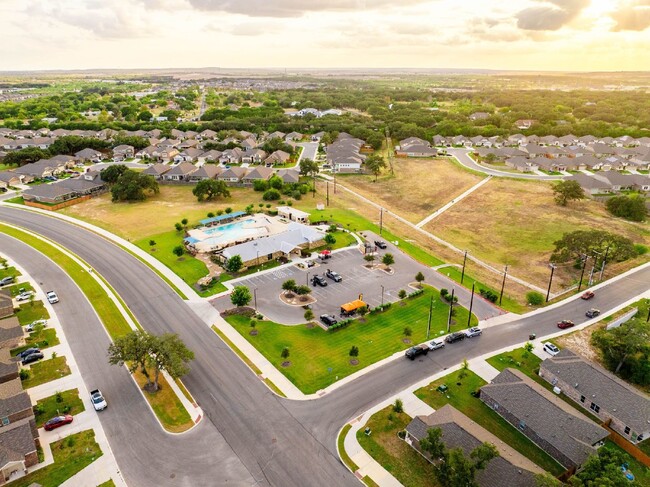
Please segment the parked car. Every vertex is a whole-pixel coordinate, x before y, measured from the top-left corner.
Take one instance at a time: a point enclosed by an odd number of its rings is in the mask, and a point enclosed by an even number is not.
[[[43,353],[39,352],[34,352],[22,358],[22,364],[24,365],[35,362],[44,358],[44,357]]]
[[[334,315],[331,315],[325,314],[320,316],[320,319],[327,327],[337,324],[338,322]]]
[[[479,336],[482,334],[482,330],[481,330],[477,327],[473,327],[469,329],[464,331],[466,337],[470,338],[474,337]]]
[[[14,278],[13,276],[8,276],[1,279],[0,280],[0,286],[4,286],[13,283],[15,279]]]
[[[41,319],[42,320],[37,320],[25,326],[25,330],[28,332],[33,332],[37,325],[43,325],[43,327],[47,327],[47,320]]]
[[[557,323],[558,328],[564,329],[569,328],[575,326],[575,324],[570,320],[563,320]]]
[[[91,401],[95,410],[100,411],[106,409],[107,403],[103,395],[99,389],[95,389],[90,392]]]
[[[592,318],[596,317],[600,315],[600,310],[599,310],[595,308],[592,308],[586,312],[586,317],[591,318]]]
[[[592,291],[589,290],[587,291],[581,295],[581,299],[586,300],[588,300],[594,297],[595,295],[596,294]]]
[[[553,356],[557,355],[560,351],[560,349],[555,345],[552,343],[548,342],[544,344],[543,349],[546,352]]]
[[[53,304],[59,302],[59,299],[57,295],[54,291],[48,291],[46,294],[47,299],[50,304]]]
[[[464,340],[466,337],[465,333],[461,332],[455,332],[448,335],[445,340],[448,343],[455,343],[453,342]]]
[[[21,359],[33,353],[39,353],[41,349],[33,347],[31,348],[29,348],[19,353],[18,355]]]
[[[322,250],[318,255],[318,257],[322,260],[330,259],[332,257],[331,252],[332,251],[326,250]]]
[[[335,281],[336,282],[340,282],[342,281],[342,277],[336,272],[329,269],[327,269],[326,273],[326,277],[327,277]]]
[[[32,295],[34,295],[34,292],[32,291],[22,291],[24,292],[20,292],[16,297],[16,301],[24,301],[29,300]]]
[[[50,431],[59,427],[69,424],[73,422],[73,416],[68,414],[69,415],[63,415],[55,417],[49,420],[44,424],[44,428],[46,431]]]
[[[324,277],[319,275],[317,275],[312,277],[312,285],[317,286],[326,287],[328,284]]]
[[[420,345],[409,348],[405,353],[405,357],[411,360],[415,360],[418,356],[423,355],[427,355],[429,348],[427,345]]]
[[[432,340],[428,345],[428,346],[431,351],[436,350],[442,348],[444,348],[445,344],[444,341],[440,340]]]
[[[310,260],[306,261],[306,265],[309,269],[310,268],[315,266],[315,262],[313,260]]]
[[[385,242],[378,240],[374,242],[376,246],[377,247],[381,249],[385,249],[387,248],[387,244]]]

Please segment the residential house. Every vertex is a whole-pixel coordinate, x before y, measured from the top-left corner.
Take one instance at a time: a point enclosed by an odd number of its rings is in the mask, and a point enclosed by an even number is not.
[[[34,414],[29,396],[23,389],[20,378],[15,378],[0,384],[0,417],[2,417],[2,421],[0,421],[0,432],[4,428],[6,428],[15,423],[26,419],[34,421]]]
[[[0,187],[7,188],[11,186],[16,186],[20,184],[25,184],[33,180],[33,176],[21,174],[17,173],[13,171],[0,171]]]
[[[192,163],[197,161],[199,156],[203,154],[203,150],[195,148],[189,148],[184,150],[178,154],[174,156],[173,160],[178,163],[181,162],[187,162]]]
[[[429,454],[422,451],[420,441],[428,436],[428,429],[439,429],[442,434],[441,439],[447,449],[461,448],[465,456],[469,456],[472,450],[484,443],[489,443],[495,446],[499,455],[488,463],[485,468],[477,472],[476,481],[480,487],[528,487],[535,484],[535,475],[545,473],[542,469],[526,457],[481,426],[463,414],[451,405],[447,404],[428,416],[416,416],[406,427],[406,443],[415,449],[429,461],[436,461]]]
[[[243,154],[242,159],[242,163],[256,164],[260,164],[264,161],[267,156],[266,152],[260,149],[254,149],[247,151]]]
[[[211,150],[206,152],[205,152],[198,156],[198,162],[201,164],[218,162],[223,152],[216,150]]]
[[[102,161],[103,155],[102,153],[93,149],[87,148],[75,153],[76,159],[81,162],[86,163],[97,163]]]
[[[155,153],[157,157],[161,162],[166,163],[171,162],[180,152],[176,147],[170,146],[163,146],[157,146],[157,150]]]
[[[7,291],[0,290],[0,319],[5,318],[12,315],[14,311],[12,298],[9,292]]]
[[[91,173],[87,173],[82,177],[64,179],[56,183],[56,185],[76,192],[78,196],[95,195],[104,192],[106,188],[104,182],[99,179],[98,181],[90,179],[89,174]]]
[[[514,427],[516,428],[567,469],[580,467],[590,455],[595,454],[602,441],[610,435],[607,431],[580,413],[568,404],[518,370],[507,368],[495,377],[491,383],[480,388],[480,399]]]
[[[181,143],[177,146],[176,146],[179,151],[183,151],[187,149],[199,147],[199,141],[194,139],[187,139]]]
[[[441,135],[435,134],[432,139],[433,143],[434,146],[439,147],[443,147],[447,146],[447,139]]]
[[[258,166],[248,172],[244,175],[242,179],[242,183],[246,185],[252,185],[255,180],[268,180],[274,173],[273,169],[265,166]]]
[[[55,204],[70,200],[79,197],[76,191],[59,184],[41,184],[43,185],[33,186],[23,191],[23,197],[25,201],[30,201],[47,204]]]
[[[267,157],[264,161],[265,165],[270,166],[277,164],[279,165],[287,163],[290,159],[291,155],[284,151],[280,150],[276,150]]]
[[[603,182],[611,185],[613,191],[617,192],[623,190],[632,189],[634,185],[634,179],[630,177],[617,171],[600,171],[594,175],[594,178]]]
[[[633,189],[642,192],[646,192],[644,193],[650,192],[650,176],[646,175],[631,175],[630,178],[632,179]]]
[[[365,142],[360,139],[354,138],[348,134],[341,133],[335,142],[327,147],[327,162],[334,170],[334,172],[361,172],[365,157],[360,151]]]
[[[17,362],[11,357],[9,348],[0,348],[0,384],[1,384],[19,377],[19,366]]]
[[[303,135],[297,132],[292,132],[288,134],[287,134],[284,139],[287,142],[298,141],[302,139]]]
[[[322,131],[314,134],[312,134],[310,138],[312,142],[320,142],[320,141],[325,134],[326,133]]]
[[[157,159],[159,156],[159,149],[155,145],[151,145],[138,151],[135,156],[142,159]]]
[[[281,169],[276,172],[276,175],[282,179],[284,183],[298,183],[300,180],[300,174],[298,170],[292,169]]]
[[[578,405],[605,422],[609,422],[611,428],[634,443],[650,437],[650,399],[625,382],[596,364],[574,353],[568,349],[563,349],[559,354],[543,361],[539,370],[539,376],[559,389]]]
[[[132,158],[135,156],[135,151],[134,147],[130,145],[126,145],[122,144],[117,146],[113,148],[113,160],[117,162]]]
[[[0,347],[15,348],[24,336],[23,330],[17,318],[13,316],[10,316],[0,320]],[[2,311],[0,311],[0,316],[2,316]],[[14,313],[12,309],[10,313]]]
[[[189,175],[188,180],[191,182],[197,182],[206,179],[216,179],[217,177],[224,169],[216,165],[209,164],[207,165],[203,165]]]
[[[75,167],[77,163],[77,159],[73,156],[69,155],[59,154],[48,159],[51,163],[55,163],[68,169]]]
[[[512,167],[518,171],[525,173],[534,172],[539,170],[539,165],[535,160],[527,159],[524,157],[517,156],[506,159],[505,162],[506,166]]]
[[[198,134],[196,138],[199,140],[215,140],[217,136],[217,132],[214,131],[209,129],[204,130]]]
[[[223,151],[218,161],[223,164],[240,164],[243,156],[243,151],[239,148],[234,148],[232,149],[228,149]]]
[[[152,176],[156,180],[161,180],[164,174],[171,170],[171,167],[165,164],[159,163],[150,166],[141,173],[143,174]]]
[[[188,181],[191,174],[195,172],[198,168],[194,165],[188,162],[182,162],[175,166],[167,172],[162,175],[162,180],[166,182],[175,182]]]
[[[592,175],[587,175],[583,173],[576,173],[567,178],[566,180],[573,180],[578,182],[585,193],[592,196],[600,194],[611,193],[613,190],[611,183],[596,178]]]
[[[222,180],[228,183],[235,184],[239,183],[245,175],[249,169],[238,166],[234,166],[227,169],[217,176],[217,180]]]
[[[270,140],[274,138],[284,139],[286,135],[284,132],[279,131],[275,131],[267,136],[267,140]]]
[[[416,137],[411,137],[400,141],[399,146],[395,152],[397,156],[408,157],[435,157],[438,153],[437,149],[431,147],[431,145],[426,141]]]
[[[26,164],[14,170],[15,173],[19,175],[29,176],[33,179],[39,179],[52,176],[63,171],[63,167],[59,167],[56,163],[52,163],[47,160],[41,160],[36,162]]]
[[[258,146],[258,142],[253,137],[249,137],[241,141],[240,145],[244,152],[252,151],[254,149]]]
[[[526,130],[532,127],[532,126],[535,122],[535,120],[529,119],[520,119],[516,121],[515,120],[515,125],[518,129],[522,130]]]
[[[12,480],[13,475],[19,472],[23,472],[38,463],[37,445],[35,441],[35,427],[32,420],[26,419],[13,424],[7,427],[0,428],[0,485]]]

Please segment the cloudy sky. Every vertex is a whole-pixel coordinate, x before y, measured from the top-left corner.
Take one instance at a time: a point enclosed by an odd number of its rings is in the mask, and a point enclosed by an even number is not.
[[[650,0],[55,0],[0,0],[2,55],[0,59],[0,70],[96,68],[247,67],[359,67],[476,68],[538,70],[646,70],[650,68]]]

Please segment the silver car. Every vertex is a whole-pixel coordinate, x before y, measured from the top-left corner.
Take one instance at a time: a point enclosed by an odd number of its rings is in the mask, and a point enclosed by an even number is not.
[[[431,351],[439,349],[444,347],[445,345],[444,341],[440,340],[432,340],[428,345],[428,346]]]

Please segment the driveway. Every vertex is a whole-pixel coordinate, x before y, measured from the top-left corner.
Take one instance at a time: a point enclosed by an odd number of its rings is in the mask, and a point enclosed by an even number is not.
[[[316,160],[316,156],[318,151],[319,142],[303,142],[295,144],[298,146],[303,147],[303,150],[300,157],[297,162],[295,167],[299,167],[299,162],[304,158],[314,160]]]
[[[541,180],[560,180],[564,179],[563,177],[525,173],[512,173],[488,168],[478,164],[468,155],[472,150],[456,148],[447,148],[447,153],[453,157],[462,165],[472,170],[494,176],[509,178]]]
[[[414,291],[407,286],[415,281],[414,277],[419,271],[425,275],[425,282],[439,289],[445,287],[449,289],[456,288],[461,304],[469,308],[470,293],[441,274],[411,258],[390,242],[386,242],[388,249],[380,250],[375,262],[379,262],[385,253],[392,253],[395,259],[392,275],[380,270],[371,270],[365,267],[367,263],[359,249],[353,248],[333,253],[332,258],[318,263],[316,267],[301,269],[294,265],[270,272],[241,279],[235,284],[247,286],[257,297],[257,309],[271,320],[286,324],[299,324],[304,322],[304,309],[300,306],[292,306],[285,304],[279,299],[282,283],[288,279],[294,279],[298,285],[307,284],[312,288],[312,296],[318,300],[312,306],[315,315],[328,314],[339,315],[340,305],[363,296],[363,300],[374,308],[382,303],[382,285],[384,302],[397,302],[399,290]],[[473,312],[482,320],[501,314],[501,311],[475,294]],[[312,285],[310,281],[315,274],[323,275],[328,268],[342,275],[343,281],[338,283],[326,278],[328,285],[324,287]],[[213,306],[221,312],[232,307],[229,296],[223,296],[212,301]],[[365,232],[370,241],[382,239],[371,232]]]

